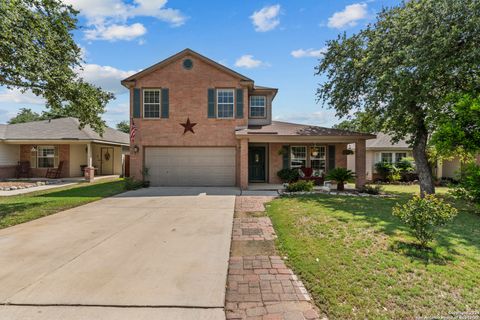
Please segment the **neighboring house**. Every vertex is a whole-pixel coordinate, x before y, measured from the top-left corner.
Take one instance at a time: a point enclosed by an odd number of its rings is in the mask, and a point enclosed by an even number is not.
[[[149,179],[154,186],[239,186],[244,189],[253,182],[280,183],[276,173],[282,168],[301,167],[313,167],[319,175],[335,167],[347,167],[347,158],[343,152],[349,143],[357,143],[357,161],[359,169],[365,167],[365,140],[376,137],[372,135],[284,122],[272,121],[272,104],[278,89],[254,85],[254,81],[189,49],[186,49],[122,81],[123,85],[130,90],[130,114],[136,135],[131,145],[131,175],[138,179],[142,178],[141,172],[144,167],[149,169]],[[357,184],[364,184],[364,175],[358,174]]]
[[[78,120],[72,117],[16,124],[0,124],[0,178],[11,178],[15,176],[15,167],[19,161],[30,161],[32,177],[44,177],[48,168],[56,168],[63,160],[62,177],[77,177],[82,176],[82,167],[88,165],[90,160],[98,175],[122,175],[123,155],[128,152],[129,140],[129,135],[111,128],[106,128],[102,137],[88,126],[80,130]]]
[[[366,143],[366,177],[368,181],[373,181],[378,178],[375,171],[375,163],[382,162],[394,163],[405,157],[412,157],[412,149],[404,139],[396,143],[392,143],[389,135],[382,133],[378,133],[376,139],[368,140]],[[461,162],[459,158],[454,158],[452,159],[439,161],[434,169],[435,176],[439,179],[444,178],[457,179],[461,168]],[[347,157],[348,169],[355,171],[355,155],[350,155]],[[355,145],[349,145],[349,148],[355,151]],[[480,163],[480,154],[477,158],[477,163]]]

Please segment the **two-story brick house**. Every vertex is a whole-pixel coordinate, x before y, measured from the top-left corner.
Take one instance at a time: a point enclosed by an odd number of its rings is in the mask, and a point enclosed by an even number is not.
[[[280,169],[290,167],[312,167],[315,175],[321,175],[335,167],[347,167],[347,144],[356,143],[357,186],[365,183],[365,141],[376,136],[340,130],[284,122],[272,121],[272,104],[278,89],[258,86],[250,79],[189,49],[186,49],[122,81],[123,85],[130,90],[130,118],[136,129],[135,137],[131,142],[131,175],[140,180],[144,166],[149,169],[149,179],[153,186],[236,186],[247,188],[250,182],[280,183],[277,173]]]

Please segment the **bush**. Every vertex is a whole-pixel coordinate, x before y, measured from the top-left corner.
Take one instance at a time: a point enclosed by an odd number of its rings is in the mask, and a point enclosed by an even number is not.
[[[329,171],[327,175],[327,179],[333,180],[337,182],[337,190],[339,191],[343,191],[345,182],[352,182],[355,176],[355,173],[348,169],[339,167],[340,168],[335,168]]]
[[[379,185],[371,186],[373,185],[366,185],[364,186],[358,190],[359,192],[364,193],[375,195],[376,195],[380,194],[383,190],[383,187]]]
[[[458,186],[458,188],[463,188],[468,196],[467,199],[477,204],[480,204],[480,166],[472,163],[463,166]]]
[[[283,169],[277,172],[277,176],[282,180],[282,182],[290,183],[291,182],[297,181],[299,177],[299,174],[298,169],[293,169],[295,168],[290,169],[286,168],[287,169]]]
[[[313,190],[314,186],[314,185],[313,181],[309,181],[301,180],[300,181],[289,183],[286,188],[286,191],[289,192],[309,192]]]
[[[128,190],[135,190],[143,187],[144,186],[144,182],[142,181],[132,179],[134,178],[128,177],[126,178],[125,179],[125,188]]]
[[[411,172],[415,171],[414,159],[410,157],[406,157],[398,161],[397,162],[395,165],[399,170],[400,168],[401,173]]]
[[[458,211],[450,205],[434,195],[425,195],[425,197],[414,196],[410,201],[403,205],[397,204],[393,209],[393,215],[398,217],[410,228],[412,235],[416,237],[422,246],[426,246],[434,237],[439,227],[444,225],[451,220],[457,215]]]
[[[380,162],[375,164],[375,168],[377,173],[381,176],[381,180],[384,181],[395,182],[400,180],[401,178],[401,170],[394,165],[386,162]]]

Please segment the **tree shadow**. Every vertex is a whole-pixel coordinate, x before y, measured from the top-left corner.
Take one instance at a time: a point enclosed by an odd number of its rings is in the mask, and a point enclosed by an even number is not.
[[[38,204],[32,203],[17,202],[15,203],[0,203],[0,225],[2,220],[13,214],[17,212],[22,212],[31,208],[37,205]]]
[[[395,240],[389,247],[390,250],[404,255],[408,257],[413,261],[414,260],[419,261],[426,265],[430,264],[443,265],[447,265],[447,263],[455,260],[452,255],[445,255],[440,253],[433,248],[420,246],[420,244],[407,242],[398,240]]]

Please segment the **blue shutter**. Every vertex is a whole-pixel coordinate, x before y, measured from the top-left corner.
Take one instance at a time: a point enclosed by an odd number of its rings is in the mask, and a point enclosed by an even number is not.
[[[236,118],[243,118],[244,111],[243,94],[243,89],[236,89]]]
[[[139,118],[141,117],[140,106],[140,89],[138,88],[134,88],[133,97],[133,118]]]
[[[208,88],[208,118],[216,118],[215,111],[215,89],[210,88],[209,90]]]
[[[290,150],[289,145],[284,145],[282,147],[284,151],[282,155],[283,156],[282,161],[283,165],[283,169],[288,169],[290,166],[290,159],[289,154],[290,156]]]
[[[328,171],[329,171],[335,168],[335,145],[329,145],[328,148]]]
[[[169,89],[167,88],[162,88],[161,93],[161,118],[169,118]]]

